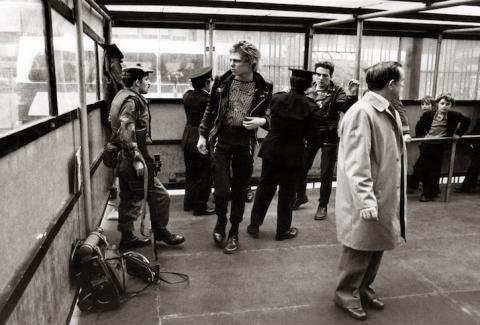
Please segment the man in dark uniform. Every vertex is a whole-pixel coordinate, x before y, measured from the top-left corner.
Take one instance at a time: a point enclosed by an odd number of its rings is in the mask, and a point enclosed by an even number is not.
[[[212,89],[210,100],[199,128],[199,139],[197,147],[202,154],[207,154],[207,137],[210,142],[210,149],[212,153],[212,160],[215,190],[214,195],[216,208],[217,220],[213,235],[214,241],[219,245],[224,244],[227,215],[228,201],[231,188],[231,207],[230,220],[231,226],[226,244],[224,248],[224,253],[229,254],[235,253],[239,248],[238,230],[244,214],[247,190],[253,169],[253,161],[254,147],[257,141],[256,130],[260,127],[267,128],[269,119],[268,110],[272,95],[272,84],[268,82],[256,71],[260,55],[258,49],[252,44],[246,41],[240,41],[232,46],[230,50],[230,70],[215,79]]]
[[[182,146],[186,171],[185,183],[184,210],[186,211],[193,210],[193,214],[197,216],[214,214],[215,210],[207,206],[207,202],[211,191],[212,183],[211,166],[209,156],[200,154],[196,146],[198,142],[198,128],[208,103],[210,96],[210,85],[212,78],[212,69],[209,67],[206,67],[194,72],[190,77],[193,89],[186,92],[183,97],[183,102],[187,120],[182,139]]]
[[[120,50],[115,44],[103,44],[102,46],[105,51],[104,55],[103,72],[103,89],[104,99],[109,109],[114,97],[120,90],[124,88],[124,84],[122,80],[122,68],[121,64],[124,57],[123,53]]]
[[[121,233],[119,249],[123,250],[150,245],[150,240],[137,238],[133,233],[134,221],[145,213],[145,201],[149,203],[151,224],[155,239],[171,245],[176,245],[184,242],[184,236],[170,233],[167,229],[169,218],[169,212],[170,198],[168,193],[156,176],[153,159],[150,155],[147,148],[147,142],[150,136],[150,115],[147,101],[143,95],[147,93],[150,87],[149,75],[152,71],[139,65],[125,68],[122,73],[122,79],[126,87],[118,92],[113,101],[110,113],[112,132],[111,142],[121,148],[120,159],[117,166],[118,171],[120,194],[118,229]]]
[[[318,105],[319,109],[315,114],[314,135],[307,142],[304,155],[304,168],[297,182],[297,196],[294,209],[309,201],[306,195],[307,174],[312,165],[318,151],[321,147],[321,155],[320,178],[321,185],[320,190],[319,205],[314,218],[316,220],[324,220],[327,216],[327,207],[331,192],[335,165],[337,157],[337,151],[339,139],[337,133],[338,124],[341,112],[345,113],[352,104],[356,103],[359,83],[353,79],[349,84],[349,92],[348,96],[343,88],[337,85],[331,80],[334,70],[334,64],[328,61],[315,63],[315,71],[318,75],[315,82],[316,86],[310,95]]]
[[[259,233],[259,228],[263,223],[266,214],[277,187],[279,184],[279,193],[277,209],[277,223],[276,240],[283,240],[295,237],[298,231],[296,227],[291,227],[292,219],[292,207],[295,197],[295,183],[298,175],[302,168],[305,137],[307,132],[312,130],[313,115],[318,108],[314,101],[306,96],[305,92],[311,85],[314,72],[297,69],[291,69],[293,74],[290,78],[291,90],[287,93],[278,93],[272,96],[270,129],[261,146],[258,156],[262,158],[262,173],[251,214],[251,222],[246,231],[253,237],[257,237]]]

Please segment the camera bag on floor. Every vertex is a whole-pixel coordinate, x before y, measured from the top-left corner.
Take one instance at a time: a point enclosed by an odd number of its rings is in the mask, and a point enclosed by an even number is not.
[[[161,281],[171,284],[176,284],[188,281],[188,276],[184,274],[172,272],[160,272],[159,265],[151,265],[148,259],[140,253],[134,252],[129,252],[119,255],[111,249],[109,244],[101,228],[98,228],[93,232],[84,240],[78,240],[74,245],[70,261],[71,265],[72,275],[77,281],[80,287],[78,302],[79,309],[83,311],[102,311],[116,308],[122,303],[134,296],[142,292],[152,284],[157,284]],[[126,274],[142,279],[146,284],[142,289],[130,292],[126,290]],[[171,274],[181,279],[178,281],[170,281],[161,276],[161,274]]]

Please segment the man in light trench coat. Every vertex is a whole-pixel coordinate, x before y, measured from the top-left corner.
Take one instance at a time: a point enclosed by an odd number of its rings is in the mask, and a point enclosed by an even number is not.
[[[335,293],[334,302],[352,317],[359,320],[364,320],[368,317],[362,306],[367,306],[381,311],[385,306],[371,287],[376,275],[384,251],[393,249],[398,243],[405,239],[406,213],[406,198],[405,183],[406,153],[402,133],[402,124],[398,113],[389,103],[399,95],[404,83],[404,71],[398,62],[380,62],[367,69],[366,80],[369,91],[355,104],[346,113],[339,129],[340,137],[337,174],[336,215],[337,237],[343,246],[339,266],[338,282]]]

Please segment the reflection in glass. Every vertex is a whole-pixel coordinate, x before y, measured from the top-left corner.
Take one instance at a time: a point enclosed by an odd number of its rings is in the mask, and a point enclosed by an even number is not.
[[[43,4],[39,1],[5,2],[0,2],[0,9],[2,16],[0,23],[0,101],[2,105],[0,112],[0,136],[13,130],[33,123],[49,115],[49,103],[47,94],[48,82],[43,80],[48,80],[48,72],[40,67],[46,67],[43,16]],[[40,114],[32,114],[32,104],[39,108]],[[45,96],[34,96],[38,93],[45,93]]]
[[[84,67],[86,87],[85,86],[86,96],[86,103],[89,104],[93,103],[97,101],[97,75],[96,71],[97,65],[96,65],[95,42],[91,38],[84,34],[83,40],[84,52]]]
[[[139,63],[155,71],[149,76],[152,83],[148,97],[156,97],[179,98],[190,87],[189,76],[193,70],[197,69],[205,65],[205,31],[201,30],[167,29],[129,28],[113,28],[113,41],[120,49],[124,55],[123,66],[129,66]]]
[[[58,114],[60,114],[80,107],[79,98],[79,91],[77,71],[77,56],[76,33],[75,26],[68,21],[59,14],[52,10],[53,41],[56,81],[57,92]]]

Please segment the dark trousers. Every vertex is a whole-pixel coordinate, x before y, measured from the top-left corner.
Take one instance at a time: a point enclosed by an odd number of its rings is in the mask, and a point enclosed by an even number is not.
[[[428,157],[426,157],[425,149],[423,144],[419,144],[419,149],[420,153],[413,167],[413,171],[412,175],[409,175],[407,183],[408,188],[415,190],[419,189],[419,183],[424,180],[426,176],[429,172]],[[438,181],[435,186],[434,195],[440,193]]]
[[[374,281],[382,259],[383,251],[361,251],[350,248],[343,245],[339,266],[339,273],[337,279],[337,285],[334,299],[336,303],[346,308],[356,308],[361,307],[361,299],[372,299],[377,298],[375,291],[370,287]]]
[[[223,224],[227,224],[227,211],[230,192],[231,192],[231,199],[230,222],[237,225],[242,221],[245,208],[246,195],[253,169],[253,146],[238,145],[234,145],[218,142],[213,146],[212,153],[213,177],[215,190],[214,194],[216,210],[219,223]]]
[[[325,208],[328,204],[332,188],[332,184],[336,161],[337,159],[337,153],[338,145],[334,144],[328,144],[307,143],[304,153],[304,164],[303,169],[297,182],[297,197],[305,196],[306,191],[307,177],[308,173],[312,166],[318,151],[321,147],[320,181],[321,183],[320,189],[319,206],[324,206]]]
[[[472,190],[476,188],[479,174],[480,174],[480,149],[475,149],[477,150],[473,152],[471,161],[469,167],[468,167],[466,176],[462,184],[462,188],[469,190]]]
[[[133,231],[134,227],[133,223],[142,213],[142,208],[144,205],[144,176],[137,177],[129,159],[124,159],[119,162],[118,171],[120,195],[120,201],[118,209],[119,216],[117,229],[121,232],[124,231]],[[163,229],[167,227],[169,219],[169,214],[170,198],[168,192],[158,179],[154,175],[153,166],[149,165],[148,172],[147,202],[149,206],[152,230]]]
[[[184,153],[184,159],[186,170],[186,174],[185,178],[186,182],[185,186],[184,209],[187,210],[201,211],[206,209],[212,185],[212,179],[210,157],[199,153],[190,153],[186,151]]]
[[[263,159],[262,166],[261,178],[257,189],[254,203],[251,214],[251,224],[255,226],[261,226],[263,222],[270,204],[276,191],[277,185],[279,185],[279,192],[277,210],[277,234],[281,234],[291,229],[292,219],[292,208],[295,196],[295,185],[298,167],[290,166],[285,166],[284,164]]]
[[[422,160],[423,173],[421,175],[421,180],[423,184],[423,195],[427,197],[431,198],[435,197],[438,193],[439,183],[441,171],[443,156],[444,148],[443,144],[423,143],[421,150],[421,154],[418,160]]]

